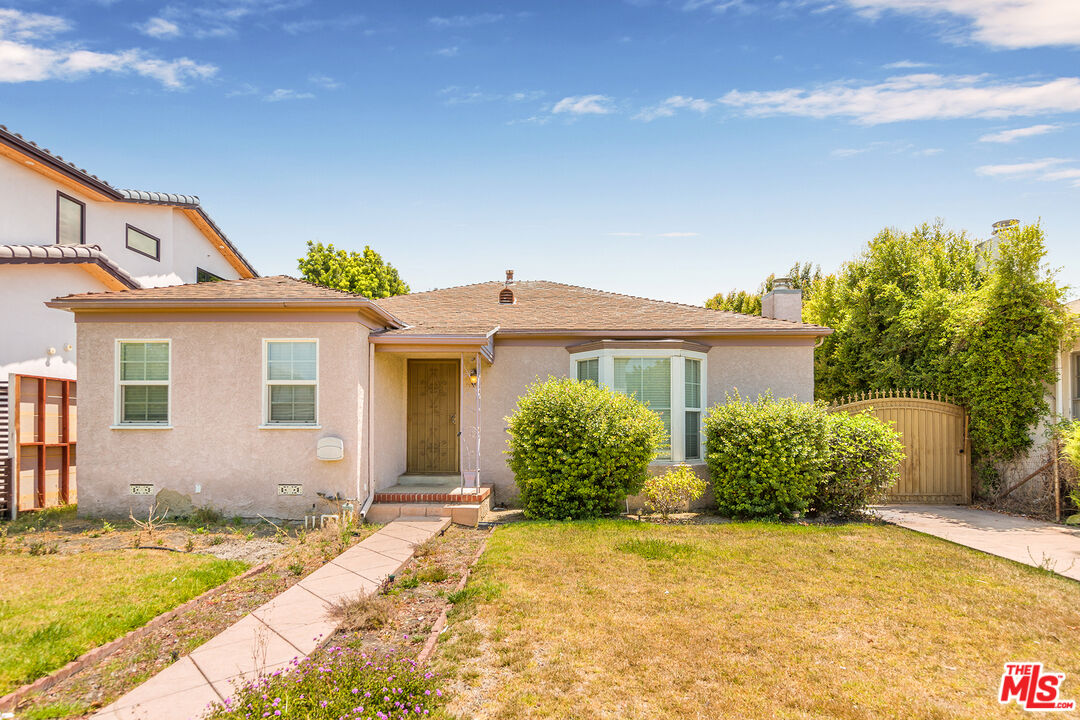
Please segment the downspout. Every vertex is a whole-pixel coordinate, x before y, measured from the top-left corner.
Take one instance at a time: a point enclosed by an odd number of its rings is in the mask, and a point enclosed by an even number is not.
[[[373,435],[374,431],[373,418],[375,347],[368,338],[369,355],[368,360],[368,372],[366,398],[367,420],[366,425],[367,475],[367,495],[360,512],[361,519],[365,520],[374,498],[373,483],[374,464],[373,457]],[[359,481],[358,483],[358,496],[359,494]]]
[[[1055,362],[1057,374],[1056,391],[1056,418],[1059,422],[1065,419],[1064,406],[1064,386],[1065,382],[1064,369],[1064,364],[1062,361],[1063,354],[1060,349],[1056,355]]]

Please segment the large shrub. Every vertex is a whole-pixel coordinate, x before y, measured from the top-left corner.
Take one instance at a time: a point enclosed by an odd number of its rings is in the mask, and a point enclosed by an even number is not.
[[[637,493],[647,475],[647,469],[664,437],[663,423],[657,415],[633,399],[587,382],[550,378],[533,385],[519,401],[515,412],[509,419],[509,466],[514,473],[526,516],[536,518],[590,518],[617,512],[627,495]]]
[[[652,512],[660,513],[666,522],[670,515],[703,495],[707,486],[706,482],[695,474],[692,468],[686,465],[679,465],[660,475],[650,476],[644,483],[642,490],[646,507]]]
[[[811,502],[811,509],[822,514],[847,515],[856,513],[881,500],[887,488],[898,480],[900,463],[904,460],[904,448],[899,434],[893,428],[866,412],[853,415],[843,412],[829,413],[827,425],[827,468]]]
[[[826,439],[828,426],[827,413],[823,406],[784,399],[776,400],[769,393],[753,401],[745,400],[737,394],[726,403],[714,406],[705,417],[706,456],[718,509],[723,513],[737,517],[786,518],[807,511],[814,494],[826,471],[828,450]]]

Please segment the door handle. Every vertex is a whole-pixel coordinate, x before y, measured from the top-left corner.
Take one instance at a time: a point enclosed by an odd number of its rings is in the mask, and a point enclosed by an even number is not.
[[[455,424],[456,414],[451,414],[450,417],[450,421],[451,425],[454,425]]]

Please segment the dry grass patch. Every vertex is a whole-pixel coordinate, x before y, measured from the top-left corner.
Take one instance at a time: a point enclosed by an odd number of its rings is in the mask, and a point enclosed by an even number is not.
[[[857,524],[830,527],[739,523],[719,526],[665,526],[622,521],[525,523],[498,528],[461,598],[437,654],[436,672],[457,674],[457,698],[451,709],[466,718],[975,718],[1024,716],[1014,705],[1003,709],[995,700],[1004,661],[1041,660],[1052,670],[1066,673],[1065,698],[1080,697],[1080,584],[892,526]]]
[[[390,606],[388,598],[381,595],[361,595],[343,598],[332,604],[330,608],[330,616],[339,622],[339,631],[363,631],[376,630],[385,626],[389,622]]]

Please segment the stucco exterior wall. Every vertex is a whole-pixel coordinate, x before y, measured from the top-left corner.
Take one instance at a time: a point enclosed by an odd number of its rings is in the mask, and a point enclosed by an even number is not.
[[[813,339],[791,342],[799,344],[774,345],[716,344],[709,350],[707,358],[708,371],[707,402],[709,406],[724,402],[726,397],[736,390],[745,398],[756,399],[758,395],[771,391],[776,398],[790,397],[802,402],[812,402],[814,398]]]
[[[46,307],[44,303],[59,295],[84,292],[101,292],[107,288],[80,267],[56,265],[0,265],[0,378],[6,379],[8,373],[15,373],[74,379],[76,375],[76,327],[71,313]],[[56,354],[48,355],[48,348],[55,348]],[[65,349],[70,343],[72,350]]]
[[[244,322],[78,322],[79,404],[79,513],[86,516],[127,515],[130,508],[143,513],[153,499],[129,494],[129,483],[153,483],[155,493],[166,488],[189,496],[196,506],[209,506],[228,514],[299,519],[314,506],[327,511],[317,492],[363,499],[367,465],[361,442],[367,372],[367,329],[355,322]],[[263,419],[262,346],[263,338],[317,338],[319,343],[318,429],[259,429]],[[115,419],[115,341],[121,339],[172,339],[170,429],[110,429]],[[317,439],[328,436],[341,437],[346,455],[340,462],[318,461],[315,456]],[[277,483],[303,483],[302,496],[277,496]]]
[[[375,352],[375,382],[373,395],[374,409],[374,474],[376,490],[393,485],[406,470],[406,356],[401,354]]]

